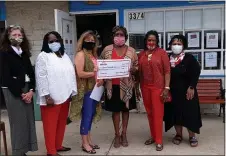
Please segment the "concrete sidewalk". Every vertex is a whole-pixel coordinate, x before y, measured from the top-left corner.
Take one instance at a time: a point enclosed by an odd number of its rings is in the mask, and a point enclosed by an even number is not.
[[[188,131],[184,130],[184,140],[179,146],[172,144],[172,139],[174,135],[174,129],[164,134],[164,150],[160,152],[157,152],[154,145],[145,146],[144,144],[145,140],[149,137],[149,131],[147,119],[145,114],[130,113],[130,118],[128,130],[128,135],[129,147],[125,148],[121,147],[117,149],[113,148],[114,130],[110,113],[104,111],[102,119],[99,123],[93,125],[92,128],[93,141],[101,147],[101,149],[97,151],[97,155],[224,155],[224,142],[225,138],[224,133],[224,124],[222,121],[222,117],[218,117],[217,115],[203,115],[203,126],[201,129],[201,133],[198,137],[199,142],[199,146],[195,148],[191,148],[188,143],[188,137],[187,132]],[[64,141],[64,145],[72,148],[72,150],[65,153],[60,153],[63,155],[89,155],[81,151],[81,138],[79,132],[79,123],[72,123],[67,126]],[[39,146],[39,150],[36,152],[31,152],[27,155],[46,155],[42,124],[43,123],[37,120],[36,125]],[[8,120],[6,111],[3,111],[0,119],[6,123],[7,135],[8,151],[10,155],[11,153],[10,134]],[[3,156],[4,150],[3,145],[1,142],[1,150]]]

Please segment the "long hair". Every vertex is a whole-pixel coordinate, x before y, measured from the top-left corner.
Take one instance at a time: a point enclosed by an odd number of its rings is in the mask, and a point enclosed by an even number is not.
[[[159,37],[158,32],[154,30],[151,30],[147,32],[144,38],[144,47],[143,48],[144,50],[148,50],[147,45],[147,41],[150,35],[154,35],[156,39],[156,46],[159,47]]]
[[[41,51],[43,51],[47,53],[51,53],[52,51],[49,47],[48,42],[48,38],[50,34],[51,34],[55,35],[57,39],[61,45],[61,48],[59,50],[62,56],[63,55],[64,55],[65,50],[62,37],[61,36],[58,32],[54,31],[50,31],[52,32],[49,32],[44,36],[43,43]]]
[[[79,52],[83,50],[83,43],[85,39],[86,38],[90,35],[92,35],[94,38],[95,42],[95,46],[92,52],[92,54],[96,57],[97,57],[97,53],[99,42],[97,38],[97,37],[93,31],[89,30],[88,30],[84,32],[80,37],[78,41],[77,46],[76,52]]]
[[[12,48],[10,47],[11,43],[9,39],[10,33],[14,30],[20,30],[23,38],[22,44],[21,42],[20,46],[23,52],[25,52],[30,58],[31,56],[31,51],[30,53],[31,48],[30,44],[28,40],[24,30],[21,26],[17,25],[18,26],[12,25],[11,25],[7,27],[3,33],[1,37],[0,44],[0,51],[5,52],[7,52]]]

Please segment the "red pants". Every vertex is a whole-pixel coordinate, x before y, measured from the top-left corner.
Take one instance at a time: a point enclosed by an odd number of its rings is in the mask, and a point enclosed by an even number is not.
[[[143,99],[144,105],[147,113],[149,124],[150,129],[151,133],[151,137],[154,139],[157,144],[162,144],[162,132],[163,124],[164,108],[164,104],[160,95],[161,95],[163,90],[161,89],[159,89],[151,85],[143,85],[141,88]]]
[[[45,141],[47,152],[47,154],[56,154],[58,149],[62,148],[62,144],[64,136],[66,126],[67,116],[68,118],[69,105],[70,101],[68,100],[62,104],[58,105],[50,106],[41,106],[41,114],[43,125]]]

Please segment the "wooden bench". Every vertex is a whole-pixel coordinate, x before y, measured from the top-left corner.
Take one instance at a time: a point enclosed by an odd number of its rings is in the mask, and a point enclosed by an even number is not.
[[[220,104],[220,109],[219,116],[221,116],[221,109],[223,109],[223,122],[225,122],[225,100],[224,91],[222,87],[222,80],[220,79],[199,79],[197,86],[197,88],[199,99],[200,104]]]

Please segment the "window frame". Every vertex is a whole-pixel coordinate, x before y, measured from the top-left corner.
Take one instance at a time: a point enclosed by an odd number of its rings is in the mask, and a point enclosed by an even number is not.
[[[125,9],[124,12],[124,25],[129,31],[129,24],[128,13],[133,12],[145,12],[143,13],[152,12],[164,12],[163,21],[164,27],[163,36],[163,49],[166,49],[166,37],[167,39],[166,32],[167,34],[166,27],[166,22],[165,17],[166,11],[182,11],[182,29],[183,34],[185,35],[185,32],[190,31],[201,31],[201,48],[199,49],[186,50],[185,52],[189,52],[192,53],[201,52],[202,68],[201,72],[201,76],[222,76],[224,75],[223,62],[223,52],[225,51],[225,47],[223,47],[224,43],[223,38],[225,41],[224,36],[224,31],[225,31],[224,27],[225,19],[224,15],[225,9],[224,5],[220,4],[217,5],[205,5],[189,6],[173,7],[157,8],[129,9]],[[204,24],[203,19],[204,21],[203,14],[205,9],[214,9],[216,8],[220,8],[222,12],[221,21],[221,29],[204,29],[203,26]],[[204,49],[204,31],[210,31],[214,30],[220,30],[221,32],[221,48],[219,49]],[[198,10],[201,9],[202,11],[201,17],[202,21],[201,20],[202,28],[200,29],[185,29],[185,11],[190,10]],[[213,51],[220,51],[221,53],[220,65],[220,69],[216,70],[204,70],[204,52],[210,52]],[[144,15],[145,25],[145,33],[150,30],[147,30],[147,21]],[[129,38],[125,44],[129,45]],[[135,34],[137,33],[128,31],[128,34],[132,33]],[[176,32],[181,31],[181,30],[177,30],[179,31],[175,31]],[[171,52],[168,49],[167,52]],[[169,32],[175,32],[171,31]],[[136,52],[139,53],[139,51]]]

